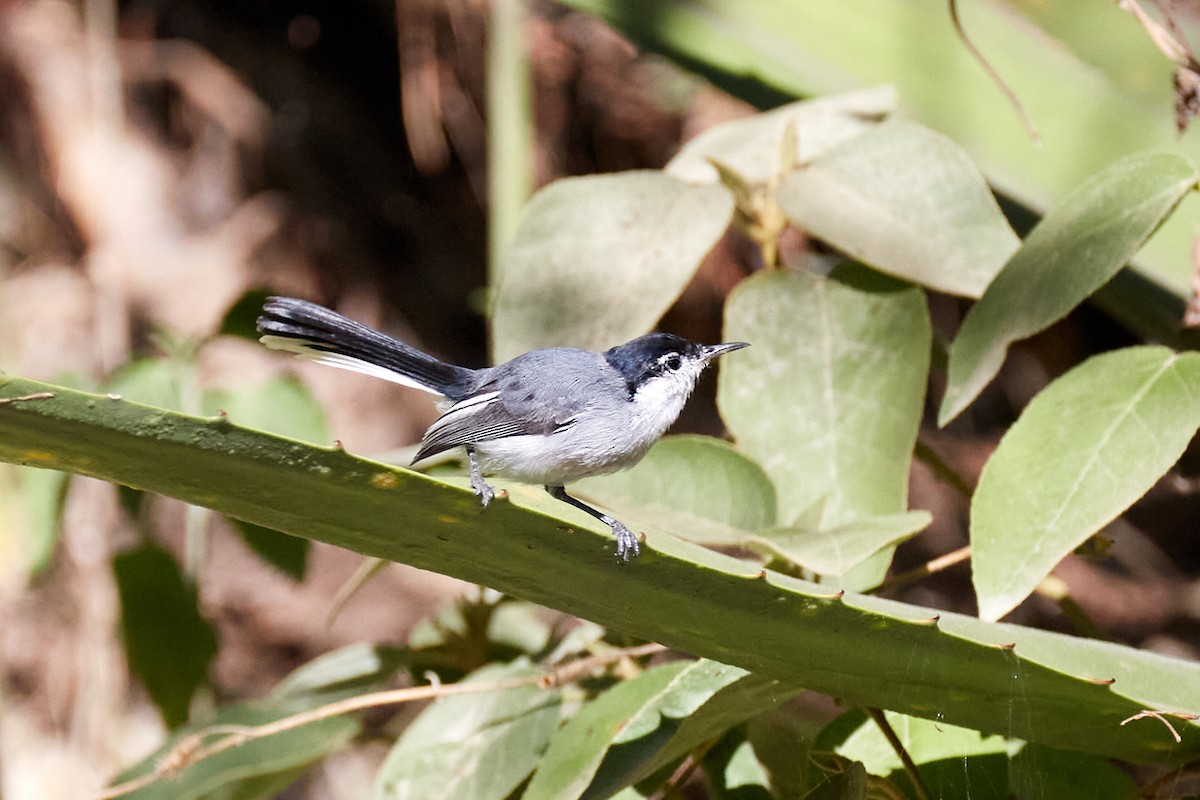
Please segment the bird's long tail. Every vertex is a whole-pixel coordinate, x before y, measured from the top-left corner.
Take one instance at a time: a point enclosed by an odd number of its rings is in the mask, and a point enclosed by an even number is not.
[[[445,396],[455,401],[466,394],[472,381],[472,370],[443,362],[393,338],[317,304],[295,298],[269,297],[256,324],[261,342],[274,349],[283,350],[320,363],[362,373]]]

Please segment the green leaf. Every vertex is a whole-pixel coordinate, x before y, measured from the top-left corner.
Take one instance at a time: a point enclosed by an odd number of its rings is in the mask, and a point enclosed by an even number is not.
[[[728,443],[711,437],[682,435],[667,437],[658,442],[638,465],[621,473],[579,481],[574,487],[580,495],[596,500],[621,518],[652,524],[689,540],[710,545],[740,543],[746,534],[772,525],[775,519],[776,499],[774,489],[763,469]]]
[[[885,717],[914,763],[920,765],[948,758],[964,758],[980,755],[1002,754],[1006,756],[1018,748],[1000,735],[984,735],[977,731],[891,712],[884,712]],[[904,769],[901,760],[879,727],[863,711],[851,711],[845,720],[840,719],[833,724],[836,729],[851,724],[852,729],[832,749],[840,755],[863,763],[869,773],[881,776]]]
[[[1056,380],[1033,399],[985,465],[970,508],[973,575],[981,619],[996,620],[1020,603],[1062,558],[1139,499],[1178,459],[1200,425],[1200,353],[1177,354],[1164,347],[1150,346],[1123,349],[1093,357]]]
[[[933,797],[968,797],[983,800],[1005,800],[1007,792],[1008,756],[1018,746],[997,735],[986,736],[976,731],[893,713],[885,712],[884,716],[923,778]],[[833,749],[837,754],[862,763],[868,773],[887,778],[900,785],[911,787],[900,758],[879,727],[862,712],[851,712],[849,720],[861,720],[855,729]],[[839,727],[845,723],[840,720],[833,724]]]
[[[358,732],[359,726],[354,719],[344,716],[325,719],[268,737],[250,740],[123,796],[132,800],[196,800],[214,798],[225,800],[252,800],[275,797],[299,777],[307,766],[345,748]],[[178,731],[157,751],[118,777],[117,782],[129,780],[152,771],[159,760],[185,736],[208,726],[253,726],[265,724],[309,708],[309,703],[293,702],[246,703],[223,707],[204,725],[192,724]]]
[[[830,527],[808,527],[771,530],[745,540],[747,546],[810,570],[820,575],[841,575],[885,548],[894,546],[912,537],[930,524],[933,517],[926,511],[914,511],[860,518]]]
[[[425,709],[405,731],[387,757],[376,778],[376,797],[467,800],[504,799],[532,772],[558,726],[560,693],[532,686],[501,691],[444,697]],[[466,683],[499,682],[542,673],[523,658],[510,664],[485,666],[466,679]]]
[[[228,520],[249,547],[263,559],[276,567],[296,582],[303,580],[306,572],[308,554],[312,544],[306,539],[289,535],[261,526],[234,519]]]
[[[913,3],[900,0],[820,0],[745,3],[741,0],[706,0],[702,4],[654,0],[631,5],[627,0],[565,0],[569,7],[599,14],[647,51],[665,54],[723,88],[763,109],[797,98],[819,96],[886,83],[896,86],[905,114],[951,137],[982,167],[989,180],[1007,196],[1038,210],[1050,207],[1070,189],[1125,154],[1157,148],[1174,149],[1200,161],[1200,137],[1176,135],[1172,119],[1171,63],[1155,48],[1143,30],[1114,4],[1021,2],[1028,16],[1009,3],[960,4],[963,24],[974,43],[1015,92],[1042,135],[1038,146],[1032,145],[1012,106],[999,95],[996,85],[957,36],[943,3]],[[1189,255],[1200,197],[1193,197],[1139,256],[1158,282],[1186,291],[1192,270]],[[1038,28],[1038,20],[1057,13],[1064,17],[1049,33]],[[1102,69],[1093,54],[1104,53]]]
[[[271,699],[279,702],[308,697],[318,698],[320,702],[330,702],[331,696],[352,691],[359,692],[373,690],[386,682],[409,661],[409,649],[363,642],[359,642],[328,652],[297,668],[272,690]]]
[[[792,222],[857,259],[890,274],[951,294],[979,297],[1020,243],[1007,223],[978,168],[952,140],[913,122],[896,119],[883,123],[787,176],[776,191],[779,205]]]
[[[1136,253],[1196,183],[1198,173],[1188,161],[1175,153],[1140,153],[1123,158],[1069,194],[1041,220],[965,318],[950,350],[946,391],[939,412],[939,424],[945,425],[969,406],[1000,369],[1010,344],[1048,328],[1112,278]]]
[[[649,330],[679,295],[728,225],[733,211],[732,197],[723,187],[711,185],[691,186],[657,171],[637,171],[558,180],[537,193],[528,205],[506,257],[492,307],[493,356],[497,364],[532,349],[550,346],[571,346],[603,351]]]
[[[121,606],[121,621],[125,650],[130,667],[143,683],[169,727],[176,728],[187,720],[189,704],[194,691],[206,681],[208,664],[216,654],[217,644],[214,630],[199,613],[195,588],[186,583],[175,559],[151,541],[116,555],[113,564]]]
[[[860,135],[894,111],[896,103],[895,90],[885,86],[788,104],[770,111],[716,125],[687,142],[665,168],[667,174],[687,182],[715,182],[719,178],[713,159],[750,182],[766,182],[784,172],[780,149],[788,126],[793,126],[797,151],[793,156],[799,162],[811,161],[841,143]]]
[[[107,391],[113,394],[132,401],[182,411],[182,397],[189,367],[178,360],[166,358],[146,358],[131,362],[114,375],[108,383]]]
[[[60,471],[17,468],[20,482],[19,490],[24,500],[24,517],[22,527],[26,540],[23,550],[29,574],[37,574],[49,564],[59,537],[59,525],[63,504],[68,488],[68,475]]]
[[[211,392],[204,399],[205,412],[213,416],[223,410],[230,420],[238,424],[263,430],[297,440],[323,444],[331,441],[323,409],[303,383],[293,375],[285,375],[271,379],[251,388],[228,392]]]
[[[921,414],[929,360],[931,329],[921,290],[854,265],[824,278],[804,272],[766,272],[744,281],[731,295],[726,305],[725,338],[754,344],[720,366],[718,406],[739,447],[761,464],[774,483],[779,497],[779,523],[790,526],[817,503],[824,503],[823,527],[835,527],[859,517],[894,514],[907,510],[907,474]]]
[[[839,698],[846,704],[871,705],[1036,742],[1147,763],[1180,764],[1200,758],[1200,722],[1173,720],[1182,741],[1176,743],[1157,719],[1120,723],[1146,709],[1175,710],[1200,708],[1200,665],[1136,649],[1005,624],[849,593],[834,596],[829,589],[652,532],[636,563],[616,564],[608,527],[546,496],[539,488],[507,484],[511,495],[482,510],[469,488],[356,457],[334,448],[319,448],[244,429],[220,419],[200,419],[10,376],[0,376],[0,461],[34,464],[143,488],[312,539],[452,576],[593,621],[629,636],[649,640]],[[52,397],[19,400],[43,392]]]
[[[635,784],[702,743],[711,740],[729,728],[785,700],[798,691],[716,662],[704,660],[695,662],[677,662],[656,667],[619,684],[584,706],[554,739],[524,795],[522,800],[565,800],[583,797],[609,797],[625,786]]]
[[[731,732],[720,743],[707,753],[703,761],[709,789],[709,795],[715,800],[773,800],[775,796],[770,789],[770,776],[764,765],[758,760],[753,745],[735,732]]]
[[[227,310],[218,328],[218,333],[257,341],[260,335],[257,330],[257,319],[262,312],[263,305],[269,296],[276,293],[265,289],[253,289],[242,294]]]
[[[1138,789],[1127,773],[1106,759],[1079,753],[1073,753],[1039,745],[1025,744],[1011,761],[1008,780],[1010,795],[1015,800],[1044,800],[1051,797],[1075,800],[1124,800],[1139,796]]]
[[[752,744],[756,760],[763,765],[769,776],[769,784],[777,797],[782,798],[798,797],[803,795],[812,767],[810,751],[819,729],[816,723],[784,706],[763,713],[750,720],[745,727],[747,739]]]

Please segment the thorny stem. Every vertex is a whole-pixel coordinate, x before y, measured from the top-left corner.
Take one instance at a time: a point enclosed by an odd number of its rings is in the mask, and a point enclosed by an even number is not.
[[[625,659],[655,654],[667,650],[661,645],[651,643],[621,649],[573,661],[563,666],[550,668],[545,673],[499,682],[422,686],[376,692],[341,700],[257,726],[214,726],[200,730],[184,738],[159,760],[150,773],[110,787],[94,796],[94,800],[111,800],[145,787],[165,777],[173,776],[201,761],[254,740],[274,735],[325,719],[369,708],[463,694],[501,691],[529,686],[551,689],[573,682],[600,667]],[[221,739],[206,746],[201,745],[205,738],[216,735],[226,735]]]

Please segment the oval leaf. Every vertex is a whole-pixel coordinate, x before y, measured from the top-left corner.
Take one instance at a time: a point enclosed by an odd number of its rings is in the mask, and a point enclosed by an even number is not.
[[[506,797],[529,775],[548,745],[560,718],[560,693],[531,686],[494,692],[444,697],[425,709],[409,726],[389,754],[376,779],[376,798],[417,798],[465,800]],[[467,678],[466,682],[499,682],[542,672],[523,659],[509,664],[484,667]]]
[[[581,481],[575,487],[579,494],[593,499],[616,512],[617,517],[649,522],[688,540],[710,545],[740,543],[748,532],[771,526],[775,521],[776,499],[773,485],[761,467],[726,442],[711,437],[688,435],[667,437],[656,444],[641,462],[627,471]]]
[[[768,531],[747,541],[749,547],[822,575],[841,575],[885,548],[894,546],[910,538],[928,526],[932,520],[931,513],[922,510],[866,517],[827,528],[811,528],[801,527]]]
[[[1177,461],[1200,424],[1200,353],[1178,354],[1158,346],[1130,348],[1093,357],[1061,377],[1036,396],[1002,440],[984,468],[970,509],[973,577],[981,619],[996,620],[1020,603],[1062,558],[1137,500]]]
[[[691,186],[657,171],[636,171],[617,174],[564,179],[550,184],[529,202],[506,256],[492,307],[493,354],[497,364],[537,347],[572,346],[601,351],[648,331],[672,304],[727,227],[734,207],[729,191],[716,185]]]
[[[789,526],[814,504],[825,502],[822,526],[834,526],[858,517],[905,512],[908,468],[921,414],[932,333],[921,290],[859,267],[824,278],[805,272],[766,272],[754,276],[737,287],[726,305],[725,337],[754,343],[720,367],[718,405],[739,446],[760,463],[774,482],[779,498],[779,521]]]
[[[939,414],[939,424],[945,425],[967,407],[999,371],[1010,345],[1049,327],[1098,289],[1129,261],[1196,183],[1197,173],[1191,163],[1179,155],[1163,152],[1136,154],[1118,161],[1074,191],[1040,221],[966,317],[950,349],[947,386]]]
[[[198,612],[196,588],[187,582],[172,555],[149,540],[137,548],[117,554],[113,562],[121,609],[121,624],[125,650],[131,669],[141,680],[169,727],[177,727],[187,720],[190,701],[195,690],[206,681],[208,665],[217,653],[217,641],[212,627]]]
[[[358,722],[347,715],[323,719],[267,737],[252,739],[160,779],[140,789],[120,796],[129,800],[207,800],[213,798],[234,798],[241,800],[278,797],[283,790],[301,776],[306,767],[334,753],[344,750],[359,731]],[[248,702],[220,708],[205,725],[188,725],[179,731],[155,753],[117,778],[119,783],[154,771],[162,758],[186,736],[209,726],[250,727],[267,724],[307,709],[308,705],[292,702]]]
[[[957,143],[938,133],[912,122],[894,119],[878,126],[784,178],[777,192],[778,204],[791,221],[861,261],[889,273],[950,294],[979,297],[1021,242],[1006,221],[979,170]]]
[[[679,662],[658,666],[619,684],[583,707],[556,736],[523,796],[523,800],[573,800],[580,797],[610,797],[623,787],[640,781],[667,764],[732,727],[780,703],[799,691],[709,659],[693,662]]]
[[[787,127],[792,125],[796,148],[795,161],[805,162],[816,158],[839,144],[864,132],[895,110],[896,94],[893,87],[884,86],[844,94],[787,104],[771,111],[716,125],[687,142],[665,168],[667,174],[688,182],[718,182],[719,176],[710,159],[718,161],[750,182],[765,182],[782,173],[781,147]]]

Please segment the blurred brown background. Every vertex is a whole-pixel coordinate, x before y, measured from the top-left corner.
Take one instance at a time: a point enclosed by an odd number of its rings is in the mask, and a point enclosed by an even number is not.
[[[374,455],[414,442],[436,414],[427,396],[353,374],[292,362],[241,339],[208,339],[242,293],[259,287],[315,299],[448,359],[476,367],[486,362],[485,296],[487,245],[485,60],[488,6],[483,2],[240,2],[0,0],[0,368],[21,376],[95,389],[133,358],[193,346],[201,385],[238,389],[289,369],[299,373],[327,411],[331,432],[352,451]],[[0,798],[84,797],[162,741],[160,718],[123,663],[110,558],[139,537],[108,485],[77,478],[67,497],[59,546],[47,568],[32,577],[17,510],[0,511]],[[536,184],[566,175],[660,166],[695,132],[753,109],[635,48],[595,19],[535,1],[528,24],[533,73]],[[199,598],[220,639],[210,703],[261,695],[290,669],[338,645],[363,640],[398,642],[442,600],[472,590],[449,579],[393,565],[355,597],[332,625],[323,625],[333,595],[360,564],[356,555],[315,544],[306,580],[296,583],[254,556],[238,537],[213,520]],[[1127,523],[1108,568],[1072,557],[1059,572],[1094,619],[1121,639],[1196,658],[1199,557],[1162,523],[1192,519],[1193,487],[1177,475],[1150,495],[1130,517],[1161,534],[1152,540]],[[1086,309],[1014,351],[1000,380],[967,419],[922,439],[971,481],[1003,428],[1040,386],[1088,353],[1128,338],[1098,313]],[[728,235],[661,326],[700,340],[718,341],[722,298],[755,265],[752,251],[735,235]],[[900,555],[901,566],[915,565],[964,544],[965,501],[916,464],[911,506],[933,510],[936,525]],[[334,757],[287,797],[359,798],[385,750],[381,742]],[[905,600],[970,611],[969,585],[963,568],[906,590]],[[154,527],[177,554],[182,550],[187,511],[161,499],[151,505]],[[718,433],[710,378],[680,427]],[[1018,620],[1074,629],[1055,605],[1037,598],[1019,611]],[[959,302],[933,297],[934,318],[945,335],[962,314]],[[4,503],[17,503],[11,473],[3,473]]]

